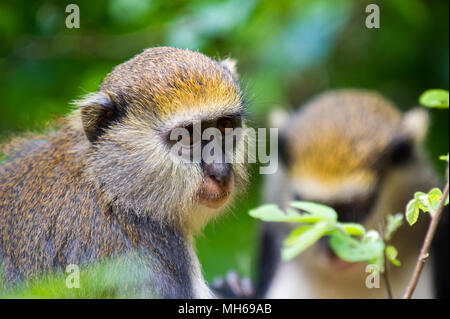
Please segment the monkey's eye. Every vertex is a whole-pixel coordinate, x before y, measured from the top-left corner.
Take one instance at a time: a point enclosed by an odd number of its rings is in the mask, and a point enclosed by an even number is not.
[[[409,140],[401,140],[399,141],[395,141],[391,147],[390,160],[392,165],[399,165],[403,164],[413,157],[413,143]]]
[[[233,129],[234,127],[234,123],[232,119],[228,118],[220,118],[217,122],[217,128],[221,131],[222,135],[225,135],[227,127],[229,129]]]

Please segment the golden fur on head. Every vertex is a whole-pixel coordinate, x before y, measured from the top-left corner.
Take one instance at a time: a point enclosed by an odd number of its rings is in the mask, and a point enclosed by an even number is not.
[[[113,100],[120,103],[122,95],[126,96],[129,104],[134,104],[133,111],[140,113],[146,109],[155,110],[159,117],[166,119],[175,114],[194,112],[200,112],[206,114],[225,108],[231,108],[237,111],[241,104],[239,87],[233,74],[236,74],[235,64],[228,59],[219,63],[215,60],[197,52],[189,50],[164,47],[148,49],[126,62],[116,67],[104,80],[101,86],[100,91],[110,95]]]

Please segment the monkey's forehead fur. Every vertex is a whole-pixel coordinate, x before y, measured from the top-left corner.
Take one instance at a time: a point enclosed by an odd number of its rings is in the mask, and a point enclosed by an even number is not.
[[[221,115],[222,110],[229,112],[239,112],[242,107],[242,98],[234,68],[234,61],[229,59],[219,62],[200,53],[185,49],[180,49],[168,47],[158,47],[148,49],[116,67],[103,81],[99,91],[108,94],[115,103],[121,106],[126,102],[128,106],[132,105],[134,111],[153,111],[159,118],[167,118],[179,113],[194,113],[203,114],[208,116]]]
[[[322,94],[305,105],[290,122],[287,135],[289,141],[296,142],[288,145],[293,149],[294,158],[299,160],[293,164],[293,172],[296,176],[305,174],[323,179],[337,179],[354,174],[359,174],[358,179],[370,179],[371,173],[369,169],[371,160],[377,155],[382,153],[391,141],[393,136],[400,134],[402,119],[402,115],[393,103],[376,93],[362,90],[339,90]]]

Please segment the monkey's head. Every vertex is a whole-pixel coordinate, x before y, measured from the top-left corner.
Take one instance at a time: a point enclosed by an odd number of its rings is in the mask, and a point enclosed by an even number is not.
[[[296,200],[314,201],[331,206],[338,212],[338,221],[363,223],[366,227],[378,230],[379,222],[383,221],[386,215],[402,212],[416,185],[413,181],[417,172],[411,172],[412,164],[418,159],[420,146],[426,133],[428,120],[427,113],[421,110],[413,110],[403,115],[392,103],[376,93],[356,90],[342,90],[326,93],[319,96],[306,105],[282,126],[280,154],[289,183],[289,201]]]
[[[202,160],[186,162],[174,155],[173,146],[182,141],[183,153],[193,148],[196,124],[200,124],[200,130],[215,128],[224,135],[227,128],[244,127],[244,105],[233,60],[227,59],[219,62],[202,54],[188,50],[160,47],[147,50],[115,68],[103,81],[98,92],[89,95],[77,103],[80,108],[77,112],[80,125],[85,132],[87,153],[87,174],[110,203],[125,213],[131,212],[142,215],[147,215],[179,225],[184,230],[192,232],[197,230],[227,204],[232,196],[242,190],[247,178],[245,165],[230,163],[219,159],[207,162]],[[173,139],[170,133],[183,127],[192,135],[185,140]],[[244,150],[242,139],[238,139],[233,150],[239,157]],[[201,141],[200,150],[207,144]]]

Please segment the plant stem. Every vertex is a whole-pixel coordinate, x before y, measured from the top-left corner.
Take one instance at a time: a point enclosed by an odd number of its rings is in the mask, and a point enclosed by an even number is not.
[[[411,279],[403,296],[403,299],[410,299],[416,287],[425,263],[429,255],[429,251],[433,237],[434,237],[439,221],[445,205],[445,202],[449,193],[449,180],[447,174],[447,180],[445,188],[438,208],[435,213],[431,217],[431,221],[427,231],[425,239],[423,244]]]
[[[393,295],[390,281],[389,270],[389,262],[385,256],[384,258],[385,266],[385,270],[383,276],[385,282],[388,295],[389,300],[390,299],[393,299]]]
[[[382,275],[385,283],[388,296],[389,299],[393,299],[392,287],[391,286],[389,271],[389,262],[386,257],[385,253],[383,251],[384,265],[384,271]],[[379,232],[383,239],[385,246],[386,246],[388,241],[385,237],[385,228],[386,226],[383,220],[379,222]]]

